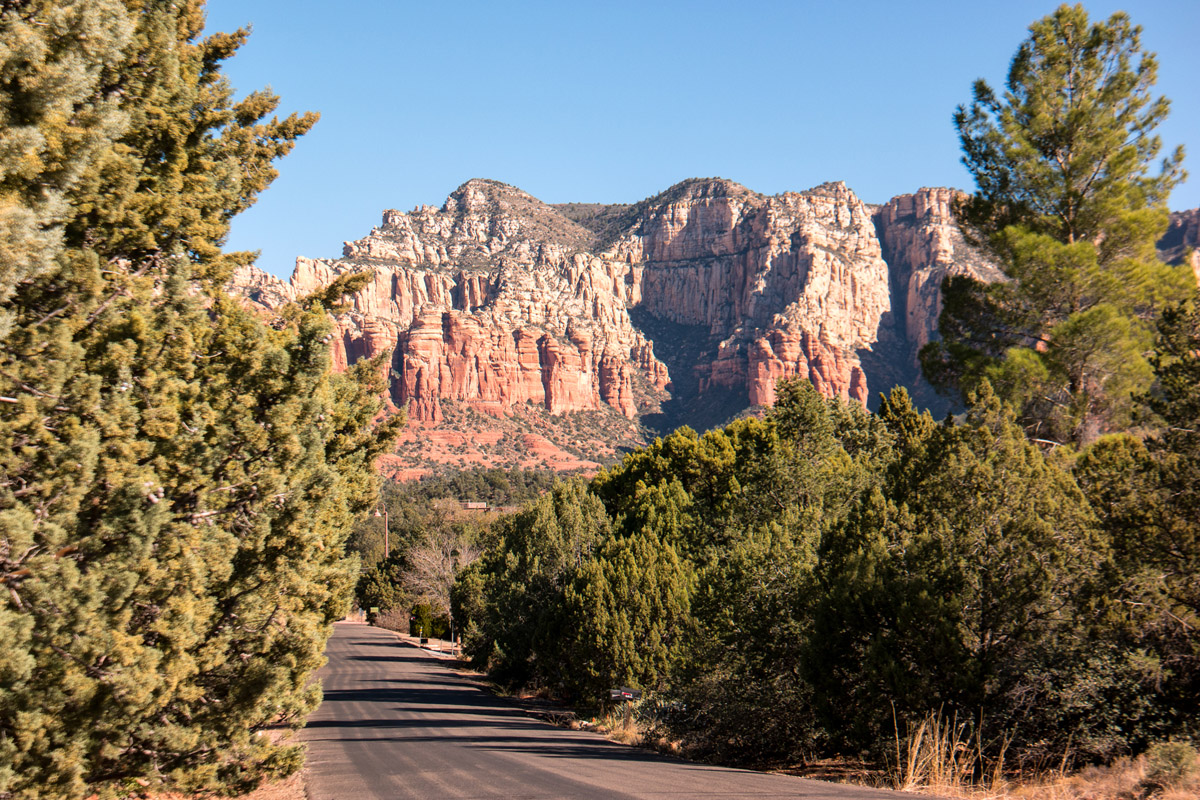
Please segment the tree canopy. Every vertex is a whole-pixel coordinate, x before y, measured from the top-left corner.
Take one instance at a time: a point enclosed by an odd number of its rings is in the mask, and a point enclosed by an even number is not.
[[[1079,444],[1128,424],[1135,394],[1149,388],[1153,319],[1169,304],[1185,297],[1191,276],[1158,260],[1154,245],[1168,223],[1166,202],[1172,188],[1184,178],[1182,146],[1158,163],[1161,141],[1153,132],[1169,112],[1169,100],[1152,94],[1158,70],[1154,54],[1142,51],[1139,28],[1121,11],[1102,22],[1091,22],[1082,6],[1063,6],[1031,26],[1011,65],[1003,95],[977,80],[972,104],[958,108],[953,118],[976,190],[958,209],[966,232],[991,252],[1008,279],[988,286],[966,276],[947,279],[939,328],[941,339],[922,350],[922,365],[934,384],[965,395],[986,378],[1004,398],[1015,404],[1030,434],[1050,441]]]
[[[220,69],[246,33],[203,35],[203,2],[49,2],[16,0],[0,8],[0,41],[6,87],[0,117],[0,144],[5,150],[0,206],[0,246],[7,254],[0,301],[7,328],[0,332],[0,625],[6,648],[0,656],[0,796],[20,797],[120,796],[130,785],[234,791],[299,767],[299,752],[257,734],[271,726],[299,725],[320,696],[309,684],[331,622],[343,612],[356,566],[343,547],[352,523],[375,499],[374,459],[394,437],[399,418],[377,424],[381,364],[361,363],[342,376],[330,373],[330,317],[320,298],[299,302],[273,320],[260,319],[220,289],[232,266],[252,256],[221,252],[231,217],[249,205],[275,174],[272,165],[316,119],[311,115],[267,119],[277,102],[266,92],[235,102]]]

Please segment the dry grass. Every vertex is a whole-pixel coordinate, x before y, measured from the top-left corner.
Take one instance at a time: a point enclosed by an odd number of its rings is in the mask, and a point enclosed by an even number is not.
[[[1151,748],[1150,752],[1135,759],[1123,758],[1109,765],[1088,767],[1068,774],[1065,759],[1058,769],[1032,774],[1006,770],[1003,745],[998,758],[988,758],[978,728],[940,714],[930,714],[902,735],[897,725],[895,758],[890,783],[897,790],[976,800],[1194,800],[1200,797],[1200,757],[1192,747],[1179,743],[1169,743]]]
[[[958,720],[957,716],[946,717],[940,712],[928,715],[915,726],[909,726],[903,738],[897,725],[895,743],[895,766],[893,770],[893,787],[901,791],[921,791],[945,796],[992,795],[1004,782],[1004,754],[1006,746],[1002,744],[999,758],[987,758],[979,727]]]
[[[631,746],[643,747],[661,753],[674,756],[683,756],[682,742],[666,735],[661,727],[655,723],[652,714],[648,715],[643,707],[630,703],[623,703],[614,707],[604,716],[597,720],[576,723],[573,727],[578,729],[595,731],[614,741]]]
[[[1196,800],[1200,795],[1200,782],[1192,780],[1180,785],[1161,785],[1147,779],[1147,759],[1143,756],[1136,759],[1124,758],[1104,767],[1089,767],[1070,775],[1047,775],[1026,781],[1011,781],[1002,797],[1018,800],[1149,800]]]
[[[241,796],[241,800],[306,800],[307,796],[303,770],[284,780],[263,785],[249,794]],[[176,793],[146,795],[146,800],[212,800],[213,795],[188,795]]]
[[[622,703],[600,721],[599,730],[609,738],[627,745],[636,746],[641,746],[645,739],[643,732],[633,713],[631,704]]]

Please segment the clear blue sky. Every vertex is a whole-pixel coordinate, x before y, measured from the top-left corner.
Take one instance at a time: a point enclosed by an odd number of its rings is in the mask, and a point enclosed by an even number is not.
[[[460,183],[477,176],[514,184],[547,202],[635,202],[692,176],[722,176],[768,195],[843,179],[864,201],[878,203],[926,185],[970,188],[950,116],[980,76],[999,88],[1030,23],[1054,10],[1054,2],[881,0],[830,2],[619,2],[505,2],[358,0],[333,5],[326,0],[208,0],[209,29],[228,30],[252,23],[251,40],[225,69],[240,94],[269,85],[282,97],[282,111],[317,110],[323,119],[279,165],[281,176],[252,209],[235,220],[229,246],[261,250],[260,267],[286,277],[297,256],[336,257],[344,240],[360,238],[378,223],[382,209],[441,203]],[[1193,178],[1174,191],[1171,207],[1200,207],[1200,0],[1086,3],[1093,19],[1123,8],[1143,27],[1143,46],[1160,57],[1159,91],[1172,100],[1172,116],[1159,130],[1166,146],[1185,145]]]

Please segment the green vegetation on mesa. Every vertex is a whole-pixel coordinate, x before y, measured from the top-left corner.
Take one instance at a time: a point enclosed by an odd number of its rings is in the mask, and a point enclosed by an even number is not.
[[[1005,93],[999,98],[983,80],[976,83],[971,106],[958,108],[954,120],[977,191],[960,208],[964,230],[987,248],[1010,280],[987,285],[963,276],[947,279],[939,328],[941,339],[922,351],[924,371],[937,386],[967,394],[986,378],[1017,409],[1021,422],[1035,438],[1079,445],[1130,425],[1134,394],[1148,390],[1152,377],[1147,355],[1152,349],[1155,318],[1170,304],[1185,299],[1193,280],[1187,268],[1167,266],[1158,259],[1154,244],[1168,226],[1167,200],[1171,189],[1184,178],[1181,147],[1154,169],[1162,141],[1152,131],[1167,116],[1169,101],[1152,95],[1157,69],[1155,56],[1140,49],[1140,30],[1122,13],[1092,24],[1082,6],[1063,6],[1033,25],[1010,66]]]
[[[1166,112],[1166,101],[1149,99],[1155,64],[1123,14],[1092,26],[1081,8],[1064,7],[1035,24],[1016,58],[1003,102],[982,85],[956,120],[980,191],[961,208],[965,224],[1000,257],[1010,280],[990,287],[957,278],[948,284],[941,341],[925,352],[926,369],[965,399],[965,416],[937,423],[897,388],[875,413],[820,397],[807,382],[782,382],[774,409],[702,435],[683,427],[586,482],[567,481],[489,529],[482,556],[460,572],[450,596],[470,660],[509,686],[539,686],[586,704],[601,703],[610,687],[630,684],[650,691],[654,722],[696,754],[739,763],[802,761],[840,753],[894,762],[903,733],[936,714],[969,727],[980,775],[1001,763],[1019,767],[1108,759],[1200,736],[1200,297],[1188,298],[1183,274],[1154,260],[1153,242],[1165,219],[1166,194],[1179,177],[1179,153],[1149,176],[1158,141],[1148,134]]]
[[[116,797],[150,789],[237,791],[298,768],[301,753],[259,734],[269,727],[300,725],[320,696],[308,680],[318,665],[330,622],[343,612],[355,571],[344,545],[352,524],[375,500],[374,458],[395,437],[396,419],[374,428],[381,365],[364,364],[342,376],[329,374],[330,308],[353,280],[281,311],[268,325],[220,291],[234,267],[253,255],[220,251],[231,219],[276,177],[272,166],[315,121],[314,114],[267,120],[277,99],[262,91],[235,102],[219,67],[245,39],[245,31],[203,37],[203,3],[150,0],[16,0],[0,7],[0,150],[0,476],[0,640],[0,798]]]

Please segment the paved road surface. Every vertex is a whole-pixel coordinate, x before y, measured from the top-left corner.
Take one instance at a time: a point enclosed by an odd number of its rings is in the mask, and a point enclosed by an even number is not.
[[[861,789],[790,777],[693,764],[610,742],[596,734],[557,728],[530,717],[449,670],[442,659],[401,641],[395,634],[359,624],[339,622],[327,650],[329,662],[322,672],[325,699],[302,735],[308,746],[308,789],[310,800],[360,800],[413,798],[810,798],[814,800],[890,800],[896,793]]]

